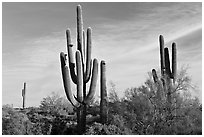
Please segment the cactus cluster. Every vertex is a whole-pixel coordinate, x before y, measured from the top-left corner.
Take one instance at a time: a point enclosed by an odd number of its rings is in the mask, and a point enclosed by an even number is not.
[[[22,107],[24,110],[25,106],[25,100],[26,88],[26,82],[24,82],[24,85],[22,91],[23,103]]]
[[[164,91],[164,92],[166,95],[167,105],[168,115],[171,115],[172,96],[173,92],[173,86],[175,85],[177,72],[177,68],[176,43],[172,43],[172,68],[170,65],[169,51],[167,47],[164,48],[164,39],[162,35],[159,36],[160,50],[160,56],[161,74],[161,80],[159,80],[155,69],[152,69],[152,73],[155,84],[157,84],[158,90],[159,91]]]
[[[70,29],[66,29],[67,49],[68,53],[66,54],[62,52],[60,54],[61,65],[62,75],[64,87],[65,92],[68,99],[75,108],[76,108],[77,112],[77,125],[78,133],[81,134],[85,131],[86,125],[86,109],[89,104],[93,98],[96,90],[97,81],[98,77],[98,63],[97,59],[93,59],[93,61],[92,62],[91,56],[92,40],[91,35],[92,31],[90,27],[87,30],[87,34],[85,37],[85,32],[83,29],[83,27],[82,10],[80,5],[78,5],[77,8],[77,50],[75,54],[75,58],[76,62],[75,64],[74,59],[73,50],[72,52],[73,45],[71,41],[71,33]],[[107,97],[106,84],[105,67],[106,69],[105,61],[101,61],[101,78],[100,82],[101,88],[101,118],[103,123],[108,120],[107,119]],[[77,90],[77,94],[78,95],[74,96],[71,89],[71,79],[75,85],[76,83]],[[90,84],[88,94],[87,91],[87,85],[90,80]],[[92,67],[92,71],[91,73],[91,69]],[[86,43],[85,41],[86,38]],[[93,63],[93,68],[92,66]]]

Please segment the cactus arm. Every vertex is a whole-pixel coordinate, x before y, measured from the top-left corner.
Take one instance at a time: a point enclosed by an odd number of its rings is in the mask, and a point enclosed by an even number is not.
[[[100,81],[101,79],[100,83],[101,82],[100,84],[101,96],[100,109],[101,121],[103,124],[107,123],[108,116],[107,118],[108,112],[108,101],[107,94],[106,79],[106,66],[105,61],[101,61],[100,67],[101,71],[101,77]]]
[[[85,61],[86,49],[85,36],[85,31],[83,29],[83,54],[84,52],[83,57]]]
[[[92,60],[89,62],[90,66],[89,64],[90,68],[89,66],[90,70],[89,68],[85,74],[86,75],[85,79],[85,83],[87,83],[90,79],[91,75],[92,61]],[[89,71],[88,72],[88,70],[89,70]]]
[[[72,51],[73,44],[71,42],[71,32],[68,28],[66,31],[67,47],[68,52],[69,62],[74,64],[73,52]]]
[[[82,10],[80,5],[78,5],[77,8],[77,48],[80,52],[82,56],[83,54],[83,45],[82,47],[83,43],[83,23],[82,14]]]
[[[177,58],[176,47],[176,43],[173,43],[172,46],[172,73],[173,83],[175,83],[177,72]]]
[[[61,67],[63,82],[66,95],[68,99],[74,107],[79,107],[80,104],[74,100],[71,89],[70,81],[72,80],[70,80],[69,69],[66,65],[65,60],[65,55],[62,51],[60,54]]]
[[[90,78],[91,68],[91,63],[92,65],[91,60],[91,56],[92,42],[91,33],[91,29],[90,26],[87,30],[87,52],[86,56],[87,54],[86,59],[86,65],[85,80],[86,84],[88,82]]]
[[[74,99],[81,104],[83,104],[83,102],[77,99],[77,98],[74,94]]]
[[[76,61],[77,75],[77,98],[81,103],[83,99],[83,97],[82,99],[83,87],[83,74],[82,61],[80,51],[76,51]]]
[[[72,80],[76,85],[77,81],[75,70],[75,67],[73,55],[73,50],[72,52],[73,45],[71,43],[71,32],[68,28],[66,31],[67,46],[68,53],[68,57],[70,72]]]
[[[162,35],[159,36],[160,50],[160,55],[161,69],[161,75],[163,76],[165,72],[165,60],[164,47],[164,39]]]
[[[90,102],[93,98],[96,90],[97,79],[98,75],[98,63],[97,59],[94,59],[93,64],[92,75],[90,87],[89,91],[85,99],[84,100],[85,105],[86,104]]]
[[[152,74],[154,81],[157,86],[157,90],[156,94],[159,100],[161,100],[162,92],[161,91],[165,90],[163,89],[162,80],[159,80],[158,75],[157,77],[157,73],[155,69],[152,69]]]
[[[171,76],[171,72],[170,65],[169,52],[167,46],[164,50],[165,54],[165,64],[166,70],[166,74],[168,77],[169,79]]]
[[[69,45],[68,50],[68,51],[69,65],[71,77],[73,82],[76,84],[77,84],[77,77],[75,71],[75,65],[73,57],[73,53],[72,49],[73,45]]]
[[[155,69],[152,69],[152,73],[155,84],[156,83],[158,82],[158,77]]]
[[[69,28],[66,30],[66,34],[67,46],[71,44],[72,44],[71,41],[71,32]]]

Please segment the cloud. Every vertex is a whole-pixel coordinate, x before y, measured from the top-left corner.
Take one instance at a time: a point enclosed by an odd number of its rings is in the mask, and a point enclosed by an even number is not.
[[[107,61],[108,73],[108,78],[116,82],[120,89],[124,90],[130,86],[137,86],[141,85],[143,81],[145,81],[147,72],[151,71],[152,68],[159,68],[159,54],[158,37],[161,33],[163,35],[167,44],[175,40],[182,46],[186,44],[180,42],[185,40],[187,44],[190,42],[190,37],[196,41],[198,35],[200,35],[199,31],[196,36],[190,35],[193,31],[200,29],[201,25],[201,12],[199,9],[200,5],[194,5],[195,7],[189,10],[184,3],[184,8],[182,8],[176,4],[163,4],[163,8],[155,4],[147,4],[147,6],[141,7],[145,9],[137,12],[129,19],[117,22],[109,23],[104,22],[98,25],[94,33],[94,42],[95,49],[93,49],[95,54],[99,59],[103,59]],[[188,44],[191,48],[192,51],[195,48],[192,44]],[[189,19],[190,15],[194,15],[193,18]],[[185,53],[190,54],[190,49]],[[185,48],[181,47],[181,50],[185,50]],[[200,38],[197,42],[201,42]],[[201,50],[201,47],[197,48]],[[178,37],[180,40],[178,41]]]
[[[119,95],[122,95],[125,89],[129,87],[142,85],[148,76],[147,73],[153,68],[159,68],[159,55],[158,36],[162,34],[168,47],[174,40],[178,45],[178,52],[179,66],[182,64],[190,64],[191,68],[189,72],[193,77],[193,81],[201,87],[202,76],[197,74],[202,72],[201,65],[201,50],[202,46],[201,31],[201,3],[144,3],[116,4],[112,3],[109,7],[109,3],[104,4],[91,3],[93,4],[85,4],[83,8],[85,26],[90,25],[93,30],[93,39],[92,58],[96,58],[107,62],[107,77],[108,81],[112,80],[116,85],[119,90]],[[62,51],[66,52],[65,30],[68,24],[72,32],[72,40],[76,49],[76,31],[73,24],[75,23],[75,11],[71,6],[70,12],[66,16],[65,9],[60,9],[59,12],[55,10],[56,14],[52,16],[62,15],[68,18],[57,25],[61,18],[57,21],[50,20],[46,22],[47,27],[38,32],[36,27],[28,29],[27,27],[22,31],[14,30],[14,34],[21,34],[18,38],[13,35],[9,38],[11,31],[7,32],[3,31],[3,89],[3,102],[13,104],[17,106],[21,106],[21,90],[25,80],[28,84],[27,100],[28,99],[27,105],[38,105],[43,97],[54,91],[64,94],[61,76],[59,53]],[[43,17],[44,15],[34,13],[30,11],[33,15]],[[27,34],[32,34],[33,31],[36,34],[22,37]],[[40,20],[34,21],[31,26]],[[30,8],[21,11],[26,12]],[[76,88],[73,84],[73,90]],[[26,20],[28,24],[30,21]],[[50,10],[48,5],[48,11]],[[36,13],[42,13],[40,11]],[[10,25],[14,27],[12,23]],[[9,14],[8,16],[13,17]],[[88,15],[84,13],[89,13]],[[40,24],[35,24],[41,26]]]

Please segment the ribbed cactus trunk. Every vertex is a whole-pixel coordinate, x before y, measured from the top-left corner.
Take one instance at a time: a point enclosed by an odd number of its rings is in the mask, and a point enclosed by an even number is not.
[[[161,79],[162,84],[163,88],[162,88],[165,94],[166,94],[167,111],[169,118],[172,114],[171,115],[172,101],[172,96],[173,92],[172,91],[176,81],[177,70],[177,66],[176,45],[175,43],[172,43],[172,70],[170,64],[169,51],[167,47],[164,48],[164,39],[162,35],[159,36],[160,50],[160,56],[161,74],[162,78]],[[156,72],[153,68],[152,72],[155,84],[156,82],[157,84],[159,80],[158,79],[156,73]]]
[[[106,66],[105,61],[101,61],[100,68],[101,72],[100,81],[100,88],[101,94],[100,109],[100,114],[101,122],[102,124],[106,124],[108,119],[108,101],[107,94],[106,79]]]
[[[75,54],[76,62],[77,63],[74,62],[73,51],[72,52],[73,45],[71,41],[71,33],[69,29],[66,32],[67,43],[68,57],[68,65],[67,62],[66,56],[62,51],[60,54],[61,65],[64,88],[68,99],[71,103],[77,110],[77,126],[78,134],[81,134],[85,132],[86,126],[86,108],[87,106],[91,101],[94,96],[96,88],[98,73],[98,63],[97,59],[93,59],[93,67],[92,67],[91,50],[92,45],[91,32],[91,28],[87,28],[87,37],[85,37],[85,32],[84,32],[83,28],[82,11],[81,7],[79,4],[77,7],[77,50]],[[76,83],[77,89],[77,95],[76,97],[72,94],[70,82],[72,80],[75,85]],[[86,86],[90,79],[91,79],[90,85],[88,94],[86,91]],[[86,38],[87,41],[85,43],[85,38]],[[91,67],[92,71],[91,73]]]
[[[23,102],[22,107],[24,110],[25,106],[25,100],[26,88],[26,82],[24,82],[24,85],[22,91]]]
[[[76,59],[77,75],[77,99],[80,103],[81,102],[83,101],[83,97],[85,97],[81,94],[84,93],[84,87],[83,89],[85,82],[84,84],[83,77],[83,71],[82,60],[81,60],[82,58],[80,52],[76,52]],[[85,104],[81,104],[80,107],[77,108],[77,119],[79,134],[82,134],[85,130],[86,121],[85,120],[86,116],[85,112],[86,113],[84,109],[85,109]]]
[[[173,83],[175,86],[177,72],[177,56],[176,43],[172,43],[172,73]]]
[[[161,75],[164,76],[165,72],[165,64],[164,51],[164,39],[162,35],[159,36],[160,50],[160,57],[161,71]]]

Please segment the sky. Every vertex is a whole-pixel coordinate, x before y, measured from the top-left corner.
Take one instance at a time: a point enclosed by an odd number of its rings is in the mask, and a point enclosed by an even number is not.
[[[137,87],[142,85],[148,77],[148,74],[153,68],[160,69],[159,52],[159,47],[158,38],[161,33],[164,36],[165,44],[171,50],[171,43],[176,41],[178,53],[178,70],[183,66],[189,66],[188,73],[191,76],[193,84],[197,86],[197,91],[193,94],[202,99],[201,93],[202,89],[202,3],[171,3],[160,3],[156,2],[152,3],[148,2],[142,3],[135,2],[133,3],[73,3],[69,2],[65,3],[51,3],[47,2],[43,3],[10,3],[3,2],[2,7],[2,104],[12,104],[16,107],[22,107],[22,98],[21,93],[23,86],[23,82],[27,82],[26,101],[26,106],[39,106],[41,100],[52,92],[56,92],[65,97],[62,80],[59,56],[60,52],[66,52],[66,48],[65,29],[70,28],[72,36],[72,42],[76,48],[76,6],[79,4],[82,6],[83,14],[84,28],[92,27],[92,39],[93,43],[92,52],[92,58],[97,58],[98,61],[105,60],[107,65],[107,81],[115,83],[118,94],[122,97],[126,89],[132,87]],[[72,83],[72,89],[75,90],[75,85]],[[97,90],[97,96],[100,96]]]

